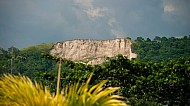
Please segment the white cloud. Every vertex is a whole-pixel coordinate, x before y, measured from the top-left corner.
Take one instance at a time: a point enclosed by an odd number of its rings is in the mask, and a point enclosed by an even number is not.
[[[89,18],[93,20],[98,19],[96,18],[104,17],[106,13],[107,9],[108,8],[103,7],[101,8],[93,5],[94,1],[95,0],[74,0],[75,6],[76,4],[79,8],[77,9],[81,10],[79,11],[85,13],[88,17]]]
[[[190,7],[189,6],[190,1],[186,0],[180,0],[182,1],[176,0],[169,0],[167,1],[163,0],[163,4],[164,12],[167,13],[171,13],[177,15],[184,15],[188,12],[189,12]]]
[[[111,7],[109,8],[105,6],[104,5],[100,7],[101,6],[96,6],[95,3],[97,1],[93,0],[75,0],[74,2],[75,6],[73,10],[74,10],[76,15],[83,23],[80,23],[85,25],[84,27],[90,27],[86,25],[90,25],[85,21],[87,21],[86,18],[89,18],[91,22],[97,24],[94,26],[100,26],[96,29],[98,29],[103,26],[104,26],[106,30],[104,31],[108,31],[108,33],[116,38],[119,38],[124,37],[124,33],[125,34],[120,24],[117,20],[115,16],[115,10]],[[84,24],[85,22],[86,24]],[[102,33],[101,31],[100,33]],[[100,18],[102,19],[99,19]]]
[[[78,3],[85,4],[90,4],[94,1],[92,0],[77,0],[74,2]]]
[[[190,7],[189,5],[190,1],[188,0],[171,0],[165,1],[167,0],[163,0],[163,8],[164,12],[163,16],[164,20],[166,20],[168,22],[176,23],[177,22],[178,24],[185,25],[189,25],[190,16],[189,13]]]
[[[103,17],[105,14],[107,10],[106,8],[94,8],[96,9],[92,8],[91,9],[85,10],[84,10],[88,16],[89,18],[93,18],[96,19],[100,17]]]
[[[113,27],[114,24],[117,23],[116,19],[112,17],[112,19],[111,17],[108,21],[108,25],[111,27]]]
[[[164,12],[171,12],[175,11],[175,7],[171,4],[168,4],[164,6]]]
[[[110,32],[113,36],[114,35],[115,38],[122,38],[126,35],[125,34],[123,30],[120,26],[119,22],[114,18],[116,17],[111,17],[108,21],[108,23],[107,23],[110,27]]]
[[[124,31],[120,29],[119,30],[113,29],[112,28],[111,32],[116,38],[120,38],[124,37]]]

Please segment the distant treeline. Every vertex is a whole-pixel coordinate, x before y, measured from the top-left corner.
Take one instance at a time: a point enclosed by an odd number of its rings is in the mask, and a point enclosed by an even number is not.
[[[168,62],[169,60],[178,58],[183,57],[185,58],[190,56],[190,34],[189,36],[185,36],[180,38],[171,37],[169,38],[156,36],[153,40],[149,39],[150,38],[145,39],[141,37],[137,37],[136,40],[134,40],[132,47],[132,51],[138,54],[138,59],[142,61],[161,62]]]

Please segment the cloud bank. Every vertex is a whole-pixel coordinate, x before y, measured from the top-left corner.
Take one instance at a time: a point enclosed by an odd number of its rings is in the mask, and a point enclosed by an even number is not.
[[[156,36],[164,36],[168,37],[173,36],[189,35],[190,31],[190,15],[189,13],[190,9],[190,0],[148,0],[144,1],[140,0],[53,0],[46,0],[46,3],[42,0],[0,0],[0,47],[6,48],[11,46],[15,46],[20,48],[31,45],[41,43],[48,43],[66,40],[75,39],[112,39],[120,37],[130,37],[134,39],[138,36],[154,38],[152,37]]]

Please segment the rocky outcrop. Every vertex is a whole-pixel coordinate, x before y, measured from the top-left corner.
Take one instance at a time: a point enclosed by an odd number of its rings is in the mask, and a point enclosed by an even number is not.
[[[56,43],[52,48],[50,52],[51,55],[67,59],[77,62],[81,62],[94,65],[95,64],[100,64],[105,61],[107,57],[114,57],[118,55],[118,54],[122,54],[124,56],[128,57],[129,59],[134,58],[136,58],[137,55],[131,52],[131,40],[127,39],[119,38],[112,40],[73,40],[61,42]]]

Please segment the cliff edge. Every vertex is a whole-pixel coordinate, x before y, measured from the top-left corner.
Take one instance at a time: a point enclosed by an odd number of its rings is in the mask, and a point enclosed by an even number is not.
[[[131,52],[131,40],[122,38],[116,38],[118,39],[110,40],[73,40],[61,42],[59,42],[54,45],[50,51],[50,54],[54,56],[63,58],[64,59],[68,59],[76,62],[80,62],[93,65],[103,63],[106,59],[108,56],[109,58],[117,56],[118,54],[122,54],[124,56],[128,57],[129,59],[134,58],[136,58],[137,55]]]

